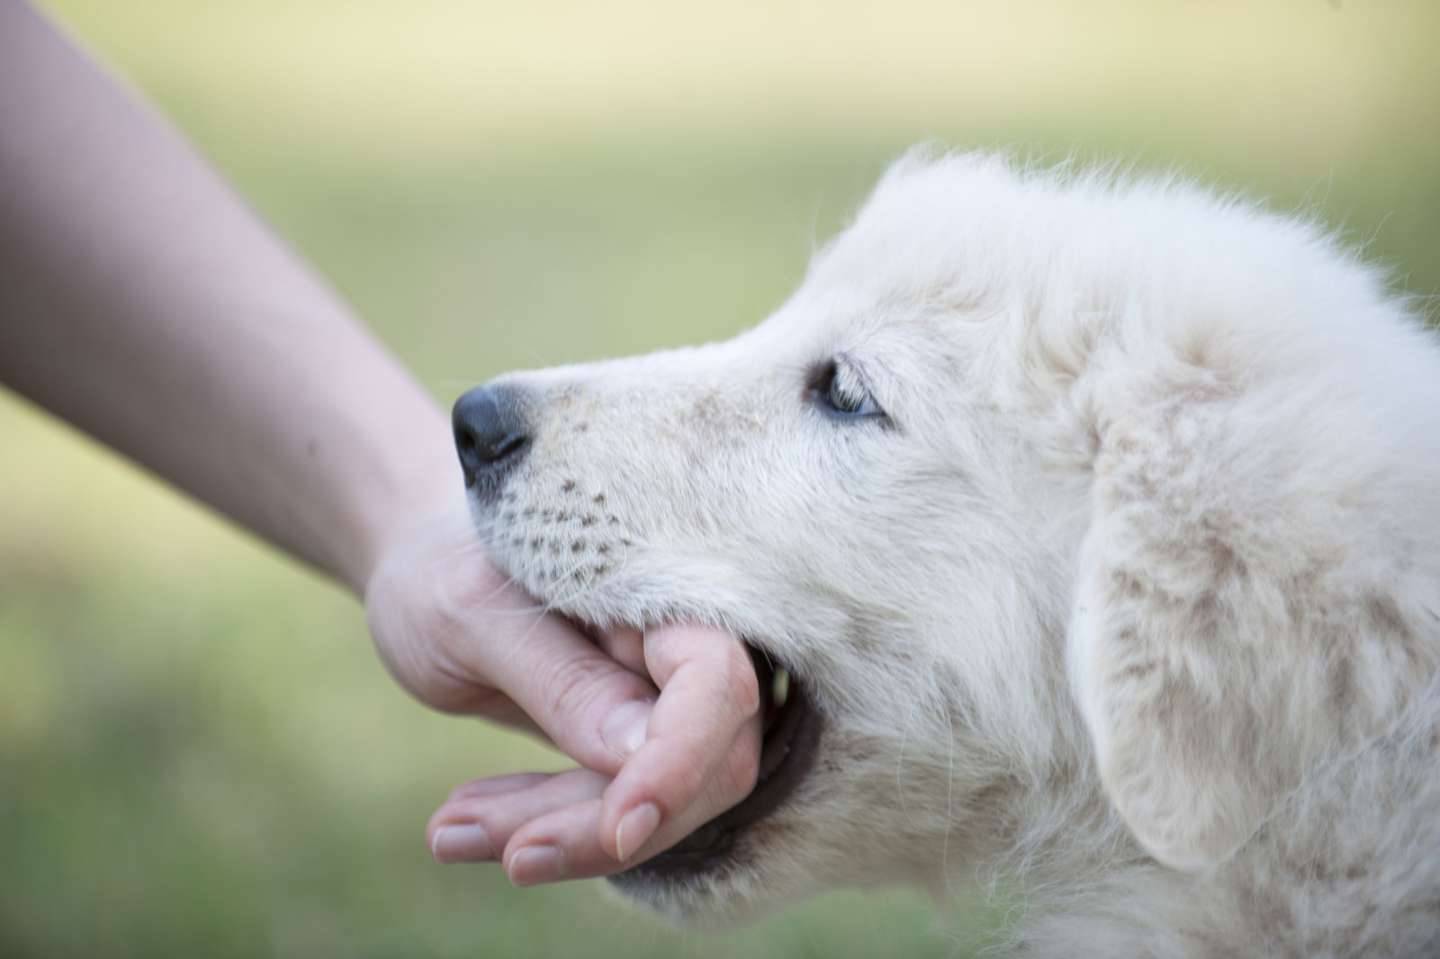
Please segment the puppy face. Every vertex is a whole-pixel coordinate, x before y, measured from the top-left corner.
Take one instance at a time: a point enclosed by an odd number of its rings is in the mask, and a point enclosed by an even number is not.
[[[474,498],[477,526],[500,564],[533,594],[580,622],[597,625],[707,622],[731,628],[792,681],[787,709],[767,740],[764,780],[753,799],[689,844],[617,878],[624,891],[676,915],[736,914],[826,885],[875,882],[936,872],[941,848],[958,860],[966,854],[966,804],[1004,776],[1006,743],[993,740],[967,688],[1034,703],[1044,652],[1035,642],[1046,614],[1021,582],[1043,581],[1043,545],[1028,531],[1010,461],[1014,439],[996,431],[993,401],[971,376],[963,326],[980,304],[956,299],[945,275],[914,275],[910,257],[869,259],[891,224],[871,238],[864,219],[816,263],[798,294],[768,321],[730,342],[624,360],[507,376],[493,385],[523,429],[528,447],[506,475]]]

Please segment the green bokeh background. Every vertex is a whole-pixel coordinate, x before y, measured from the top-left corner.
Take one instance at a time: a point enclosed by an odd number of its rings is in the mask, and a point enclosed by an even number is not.
[[[589,359],[729,335],[764,316],[797,281],[811,249],[841,222],[888,159],[915,140],[1013,148],[1031,156],[1123,159],[1141,170],[1171,169],[1320,215],[1395,271],[1397,285],[1426,296],[1440,291],[1440,4],[1281,0],[1275,2],[751,4],[280,0],[52,1],[44,6],[175,119],[253,204],[341,290],[442,402],[503,369]],[[896,891],[836,894],[729,936],[684,934],[614,905],[594,883],[516,892],[494,868],[439,868],[426,855],[420,829],[434,803],[463,778],[519,768],[558,768],[560,759],[517,737],[423,711],[389,683],[370,651],[360,612],[350,599],[9,395],[0,400],[0,956],[967,956],[988,913],[952,908],[942,922],[920,895]]]

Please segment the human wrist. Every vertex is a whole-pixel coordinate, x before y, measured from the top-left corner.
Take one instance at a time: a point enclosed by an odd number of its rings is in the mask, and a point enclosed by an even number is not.
[[[433,415],[422,418],[405,438],[403,445],[390,447],[376,472],[368,477],[355,508],[355,522],[349,561],[345,563],[343,577],[346,586],[363,601],[377,568],[396,548],[416,537],[426,527],[453,521],[466,509],[459,469],[449,442],[450,433],[442,415],[432,409]]]

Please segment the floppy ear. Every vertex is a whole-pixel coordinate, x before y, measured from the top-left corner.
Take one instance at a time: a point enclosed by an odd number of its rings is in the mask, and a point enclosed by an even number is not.
[[[1249,835],[1262,816],[1274,777],[1260,767],[1256,756],[1261,722],[1240,698],[1246,685],[1240,661],[1228,663],[1209,649],[1227,643],[1213,632],[1223,626],[1197,608],[1160,608],[1136,574],[1108,553],[1104,529],[1092,529],[1084,548],[1067,652],[1071,685],[1092,740],[1105,791],[1143,847],[1158,860],[1177,869],[1194,870],[1225,860]]]
[[[1071,686],[1090,734],[1106,793],[1144,848],[1166,866],[1193,871],[1224,861],[1253,833],[1275,800],[1298,781],[1300,767],[1317,745],[1330,740],[1334,710],[1326,710],[1324,657],[1307,658],[1287,613],[1284,588],[1268,588],[1253,552],[1247,552],[1241,502],[1202,469],[1186,469],[1177,446],[1154,434],[1121,450],[1100,453],[1090,522],[1079,559],[1074,609],[1067,636],[1067,665]]]

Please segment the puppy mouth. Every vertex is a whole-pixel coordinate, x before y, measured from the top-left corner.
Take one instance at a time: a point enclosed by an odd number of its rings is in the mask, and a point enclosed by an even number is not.
[[[744,800],[702,826],[669,849],[629,869],[608,878],[618,886],[683,879],[712,871],[736,863],[738,839],[788,801],[814,765],[822,722],[805,688],[786,667],[750,642],[746,643],[762,690],[763,742],[756,785]]]

